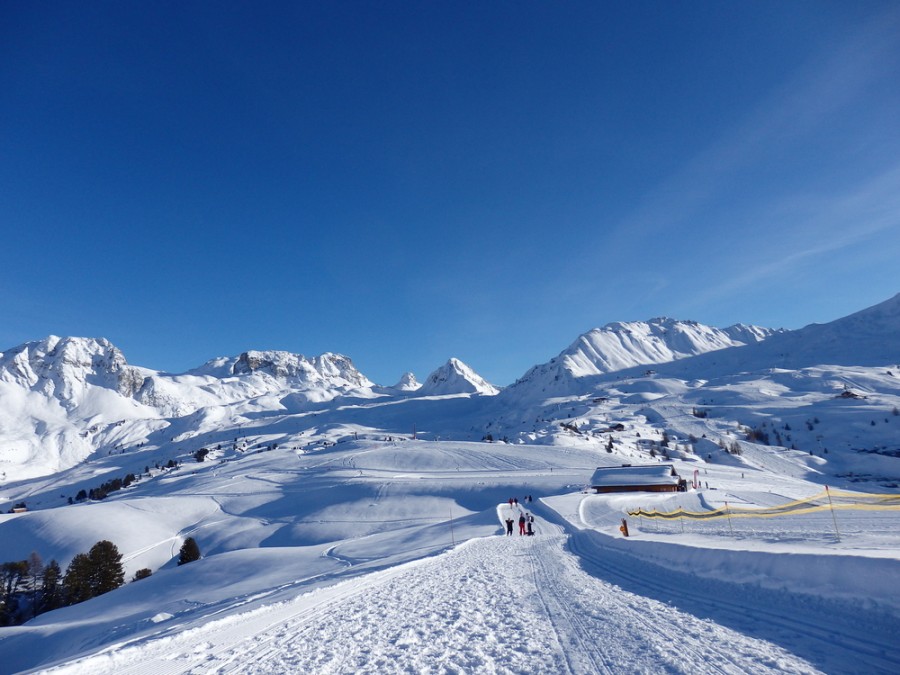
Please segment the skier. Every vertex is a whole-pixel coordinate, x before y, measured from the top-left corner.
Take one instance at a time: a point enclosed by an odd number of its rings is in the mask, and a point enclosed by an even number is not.
[[[513,498],[515,499],[513,500],[516,507],[518,507],[518,500],[517,498]]]
[[[526,519],[524,514],[522,514],[519,518],[519,532],[520,536],[525,534]]]
[[[534,536],[533,527],[534,517],[529,514],[527,516],[527,536]]]
[[[506,536],[513,536],[513,526],[514,522],[512,518],[508,516],[505,521],[506,525]]]

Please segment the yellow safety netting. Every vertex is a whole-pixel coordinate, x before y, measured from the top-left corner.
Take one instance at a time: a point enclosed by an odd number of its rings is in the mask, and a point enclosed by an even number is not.
[[[689,511],[681,508],[671,511],[646,510],[642,508],[626,511],[631,516],[675,520],[683,518],[695,520],[708,520],[726,517],[760,518],[807,514],[828,509],[853,510],[900,510],[900,494],[865,494],[846,492],[838,490],[827,490],[810,497],[771,507],[735,507],[728,504],[721,508],[704,511]]]

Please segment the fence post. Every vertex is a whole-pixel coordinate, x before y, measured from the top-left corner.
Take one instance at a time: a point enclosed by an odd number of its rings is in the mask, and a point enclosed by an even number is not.
[[[452,506],[449,506],[449,512],[450,518],[449,523],[451,535],[451,543],[454,548],[455,546],[455,538],[453,529],[453,525]]]
[[[826,484],[825,488],[833,521],[836,536],[839,543],[841,540],[835,515],[832,501],[830,496],[830,492],[828,487]]]
[[[726,513],[728,520],[730,532],[732,537],[734,537],[733,527],[732,525],[730,511],[728,504],[726,500],[725,505]]]

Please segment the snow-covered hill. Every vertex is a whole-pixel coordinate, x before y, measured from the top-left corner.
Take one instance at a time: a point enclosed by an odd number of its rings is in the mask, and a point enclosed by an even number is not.
[[[622,461],[589,448],[398,440],[341,443],[307,454],[285,446],[264,453],[224,449],[171,470],[152,469],[133,485],[102,500],[0,516],[0,538],[6,558],[26,558],[32,550],[63,565],[102,538],[114,542],[123,555],[127,579],[144,567],[153,575],[91,600],[39,616],[21,627],[0,628],[0,660],[5,672],[115,673],[266,672],[606,672],[667,670],[701,672],[894,672],[900,663],[894,637],[900,628],[900,530],[892,513],[841,511],[842,539],[836,540],[830,518],[796,517],[761,523],[736,522],[737,538],[722,521],[682,531],[677,524],[643,523],[630,517],[631,537],[625,541],[617,529],[629,507],[654,505],[661,509],[716,507],[725,502],[766,506],[808,496],[821,488],[804,480],[741,467],[676,459],[682,476],[699,468],[709,488],[673,495],[585,495],[578,488],[596,466]],[[32,500],[38,505],[91,480],[95,470],[126,470],[127,454],[75,467],[49,483],[31,482]],[[535,537],[501,536],[500,518],[512,495],[535,519]],[[197,539],[204,559],[177,567],[177,550],[188,535]]]

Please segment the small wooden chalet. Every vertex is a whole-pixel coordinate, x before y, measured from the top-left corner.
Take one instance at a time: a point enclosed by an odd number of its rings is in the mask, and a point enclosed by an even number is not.
[[[624,465],[616,467],[597,467],[591,479],[591,487],[599,494],[603,493],[632,492],[638,491],[647,492],[677,492],[686,490],[687,484],[676,472],[673,466],[669,464],[636,465]]]

